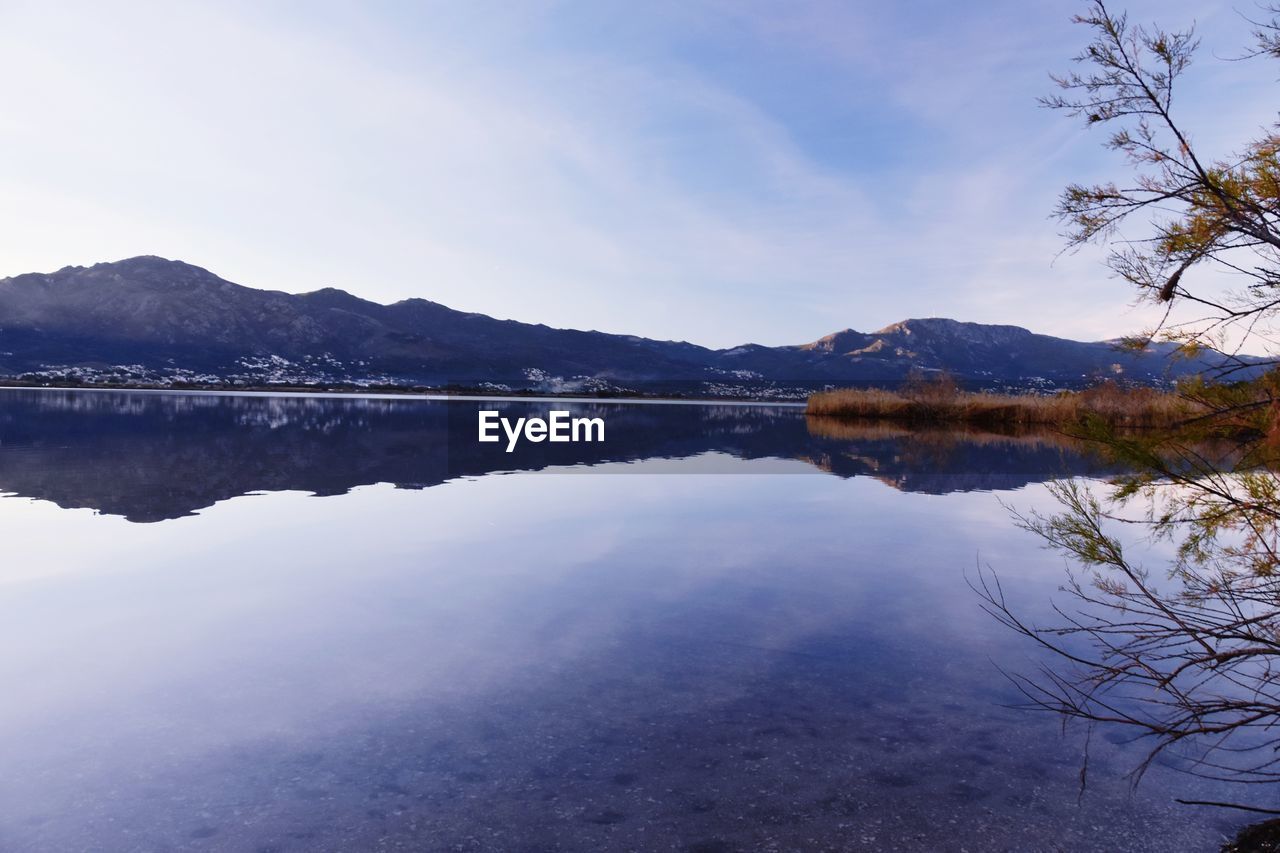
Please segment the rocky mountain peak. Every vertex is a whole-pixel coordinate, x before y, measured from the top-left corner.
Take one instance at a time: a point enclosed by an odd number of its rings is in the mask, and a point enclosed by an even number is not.
[[[78,381],[231,383],[467,385],[515,389],[533,387],[655,390],[663,383],[687,393],[752,396],[764,388],[804,396],[804,389],[842,383],[898,383],[919,369],[945,371],[972,382],[1027,385],[1035,388],[1087,384],[1095,376],[1119,374],[1140,381],[1165,382],[1170,376],[1204,369],[1200,362],[1173,363],[1156,353],[1120,353],[1106,343],[1086,343],[1038,335],[1020,327],[977,324],[942,318],[907,319],[870,334],[848,328],[799,346],[746,345],[718,351],[691,344],[588,331],[568,330],[463,312],[417,297],[385,306],[330,287],[299,295],[232,284],[200,266],[155,256],[0,279],[0,376],[73,377]]]

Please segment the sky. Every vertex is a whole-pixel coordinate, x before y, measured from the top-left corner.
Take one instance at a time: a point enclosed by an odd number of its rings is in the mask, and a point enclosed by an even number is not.
[[[1089,37],[1071,18],[1085,3],[1067,0],[989,2],[765,0],[454,0],[450,2],[99,2],[0,1],[0,277],[150,254],[187,261],[248,286],[296,292],[334,286],[383,303],[417,296],[494,317],[716,345],[802,343],[846,327],[870,331],[913,316],[1014,324],[1065,337],[1101,340],[1138,330],[1154,315],[1105,269],[1100,250],[1068,253],[1050,213],[1065,183],[1124,177],[1124,160],[1102,148],[1103,134],[1035,104]],[[1276,120],[1273,95],[1280,68],[1263,60],[1229,62],[1248,44],[1248,3],[1128,2],[1131,18],[1175,28],[1195,22],[1204,44],[1176,104],[1199,146],[1223,157]]]

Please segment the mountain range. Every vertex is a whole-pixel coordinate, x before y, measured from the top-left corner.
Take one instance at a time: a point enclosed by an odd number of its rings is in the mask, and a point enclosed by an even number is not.
[[[830,424],[806,418],[801,410],[781,406],[622,404],[611,401],[482,401],[444,403],[375,396],[153,394],[129,391],[87,394],[72,391],[5,389],[0,396],[0,492],[54,502],[64,508],[89,508],[142,523],[177,518],[241,495],[284,491],[336,496],[363,485],[390,483],[401,489],[422,489],[494,472],[561,470],[680,459],[700,473],[744,470],[726,460],[789,460],[806,469],[844,477],[871,477],[894,489],[931,494],[1013,488],[1064,476],[1102,476],[1115,471],[1083,447],[1054,434],[1010,436],[956,432],[903,431],[877,424]],[[511,454],[499,446],[456,439],[474,434],[477,410],[497,407],[507,417],[545,416],[548,406],[569,407],[575,415],[608,419],[608,441],[595,443],[519,443]]]
[[[944,371],[974,386],[1075,387],[1104,376],[1154,384],[1221,366],[1226,357],[1211,350],[1192,360],[1171,358],[1173,345],[1155,344],[1140,352],[1121,350],[1112,341],[1081,342],[1037,334],[1016,326],[976,324],[937,318],[907,320],[870,333],[846,329],[805,344],[774,347],[752,344],[716,350],[684,342],[549,327],[458,311],[421,298],[383,305],[331,287],[297,295],[242,286],[185,262],[147,256],[0,279],[0,376],[55,383],[416,386],[574,392],[679,391],[715,396],[798,396],[815,387],[846,384],[892,385],[917,372]]]

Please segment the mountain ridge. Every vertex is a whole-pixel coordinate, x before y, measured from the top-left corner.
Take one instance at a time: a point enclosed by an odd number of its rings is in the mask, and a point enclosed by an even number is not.
[[[910,318],[869,333],[847,328],[801,344],[777,346],[746,344],[717,350],[693,343],[587,330],[563,329],[465,312],[417,296],[384,305],[331,286],[297,294],[236,284],[196,265],[149,255],[85,266],[66,266],[52,273],[27,273],[0,279],[0,375],[53,381],[238,384],[462,385],[503,389],[606,391],[682,389],[703,394],[747,394],[793,387],[797,392],[833,384],[894,384],[917,372],[945,371],[968,383],[1071,388],[1105,375],[1154,384],[1217,367],[1227,358],[1216,352],[1188,362],[1168,359],[1173,345],[1154,344],[1147,352],[1124,352],[1109,342],[1084,342],[1038,334],[1020,326],[979,324],[939,317]]]

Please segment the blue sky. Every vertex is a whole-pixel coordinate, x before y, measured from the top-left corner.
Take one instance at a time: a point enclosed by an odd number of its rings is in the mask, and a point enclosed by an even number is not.
[[[1085,4],[1066,0],[970,3],[712,0],[676,2],[530,2],[96,3],[0,1],[0,276],[150,253],[187,260],[242,284],[298,292],[331,285],[383,302],[415,296],[494,316],[716,345],[800,343],[848,326],[868,331],[908,317],[934,316],[1022,325],[1056,335],[1095,339],[1133,331],[1151,318],[1106,271],[1094,250],[1057,258],[1062,242],[1048,213],[1065,182],[1121,176],[1124,163],[1100,147],[1101,136],[1034,104],[1088,38],[1069,18]],[[1274,120],[1275,64],[1221,62],[1247,43],[1249,5],[1171,0],[1127,4],[1133,18],[1176,26],[1196,21],[1205,43],[1179,104],[1199,145],[1221,155]]]

